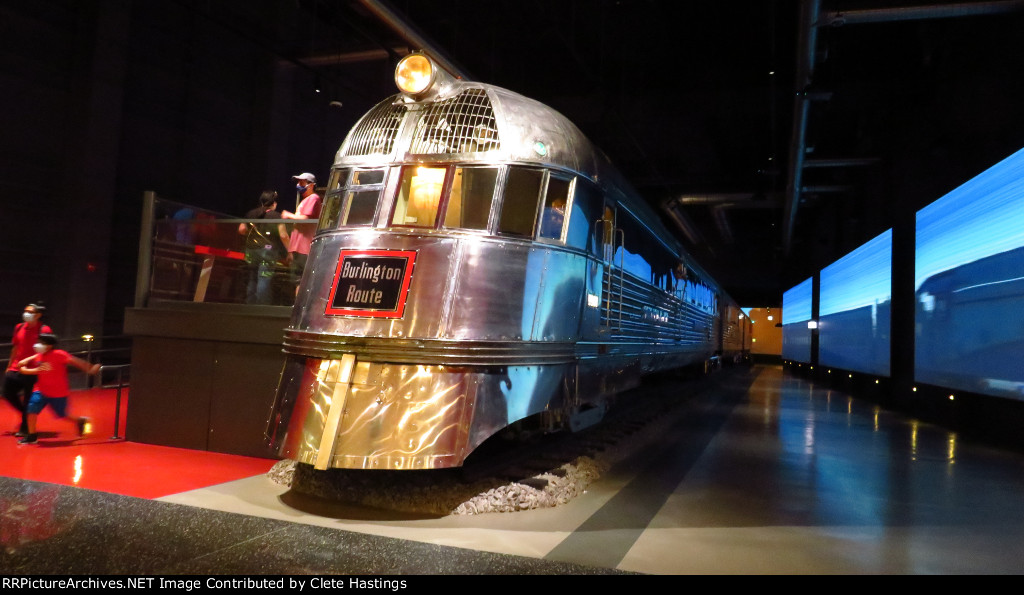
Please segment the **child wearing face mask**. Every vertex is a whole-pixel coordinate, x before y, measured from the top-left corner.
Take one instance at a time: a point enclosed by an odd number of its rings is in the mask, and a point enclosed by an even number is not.
[[[33,345],[38,342],[39,333],[52,333],[50,327],[39,322],[46,308],[40,302],[26,305],[22,316],[23,321],[15,326],[11,342],[12,347],[8,366],[5,372],[2,394],[4,399],[8,401],[20,414],[20,425],[15,431],[15,437],[23,437],[28,433],[27,426],[26,405],[30,397],[36,377],[19,373],[20,361],[33,354]]]
[[[91,364],[55,347],[57,343],[57,337],[50,333],[42,333],[33,347],[37,354],[21,360],[19,369],[22,374],[37,376],[37,383],[26,406],[27,434],[18,444],[33,444],[37,443],[36,423],[39,413],[48,405],[58,418],[67,419],[67,410],[68,396],[70,392],[67,374],[67,366],[72,365],[90,374],[97,374],[101,368],[99,364]],[[76,425],[79,437],[84,436],[87,417],[72,418]]]

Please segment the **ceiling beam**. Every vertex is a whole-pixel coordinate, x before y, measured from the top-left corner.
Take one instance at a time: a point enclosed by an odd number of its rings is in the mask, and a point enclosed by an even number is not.
[[[805,159],[803,165],[804,169],[813,168],[827,168],[850,167],[857,167],[871,165],[878,162],[880,158],[835,158],[833,159]]]
[[[929,19],[1002,14],[1024,9],[1024,0],[998,0],[983,2],[965,2],[950,4],[913,6],[890,8],[843,11],[839,10],[828,11],[821,14],[815,26],[824,26],[837,27],[846,25]]]

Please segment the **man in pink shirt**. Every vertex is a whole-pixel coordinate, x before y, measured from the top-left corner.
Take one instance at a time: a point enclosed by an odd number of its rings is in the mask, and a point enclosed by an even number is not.
[[[67,373],[67,366],[72,365],[90,374],[97,374],[101,368],[99,364],[90,365],[85,361],[55,347],[57,343],[57,337],[50,333],[41,333],[33,347],[37,354],[21,360],[19,370],[23,374],[37,376],[37,383],[26,407],[28,431],[26,436],[20,440],[18,444],[33,444],[37,443],[36,423],[39,413],[48,405],[58,418],[67,419],[67,402],[70,391]],[[87,418],[79,417],[73,420],[76,424],[79,437],[84,434]]]
[[[307,172],[292,177],[296,182],[296,189],[301,199],[295,213],[286,210],[282,212],[282,217],[286,219],[306,220],[319,218],[322,204],[321,198],[316,192],[316,179],[314,175]],[[316,225],[296,225],[290,235],[288,249],[293,279],[297,286],[305,266],[316,229]]]
[[[33,354],[33,346],[37,341],[40,333],[52,333],[50,327],[39,322],[46,308],[40,304],[30,304],[25,307],[22,318],[23,322],[15,326],[11,342],[12,346],[8,367],[5,373],[3,388],[3,396],[21,415],[20,427],[15,431],[15,436],[22,437],[26,435],[28,431],[27,427],[26,406],[32,392],[35,376],[25,375],[19,372],[19,362]]]

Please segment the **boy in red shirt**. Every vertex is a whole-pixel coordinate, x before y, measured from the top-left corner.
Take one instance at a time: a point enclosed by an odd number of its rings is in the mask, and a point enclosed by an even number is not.
[[[38,334],[43,333],[52,333],[50,327],[39,322],[46,308],[40,304],[28,304],[23,311],[23,322],[15,326],[11,342],[12,346],[8,367],[5,373],[3,388],[3,396],[20,414],[20,426],[15,432],[15,436],[20,438],[27,434],[27,421],[26,406],[32,392],[35,376],[24,375],[19,372],[20,362],[33,353],[33,345],[38,342]]]
[[[37,443],[36,423],[39,414],[48,404],[58,418],[66,418],[68,396],[70,391],[67,374],[67,365],[72,365],[90,374],[97,374],[101,368],[99,364],[90,365],[85,361],[73,356],[64,350],[56,349],[57,337],[50,333],[40,333],[37,344],[32,345],[37,354],[20,361],[20,373],[37,376],[37,382],[27,405],[27,417],[28,433],[18,444],[33,444]],[[75,418],[79,437],[83,436],[87,417]]]

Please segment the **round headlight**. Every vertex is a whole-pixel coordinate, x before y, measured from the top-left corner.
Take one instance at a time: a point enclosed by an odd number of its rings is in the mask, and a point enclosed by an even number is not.
[[[397,65],[395,73],[396,84],[402,92],[412,95],[418,95],[429,89],[435,78],[434,65],[424,54],[410,54],[401,59]]]

